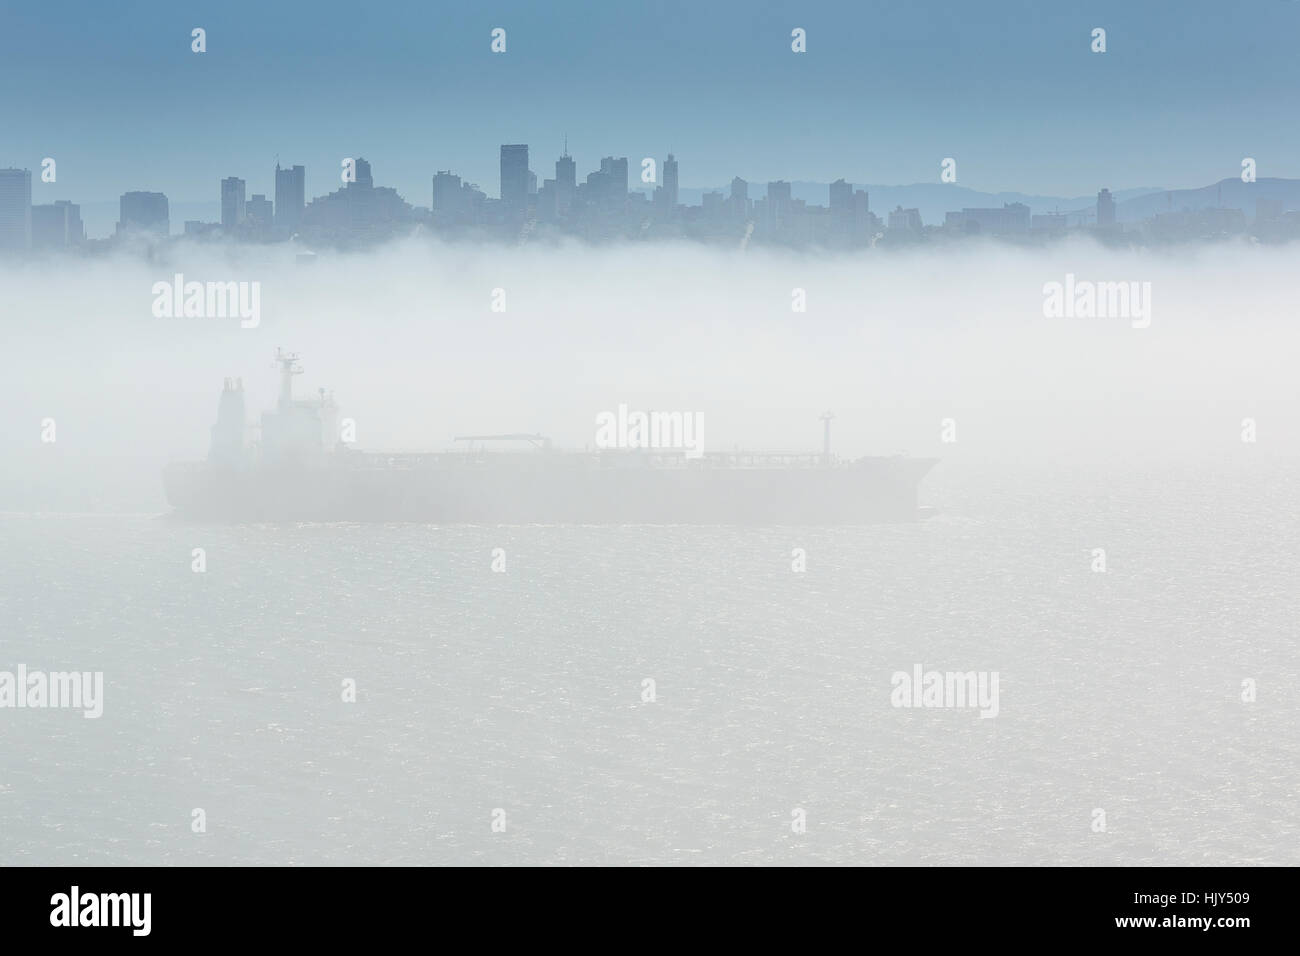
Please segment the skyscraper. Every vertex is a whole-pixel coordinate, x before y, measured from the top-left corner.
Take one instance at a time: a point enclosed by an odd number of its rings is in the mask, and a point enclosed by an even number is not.
[[[227,229],[234,229],[244,222],[246,215],[245,181],[236,177],[229,177],[221,181],[221,225]]]
[[[122,195],[120,199],[120,212],[116,230],[118,234],[134,232],[146,232],[165,238],[170,232],[169,215],[169,205],[166,195],[156,192],[132,191]]]
[[[556,210],[558,215],[562,216],[566,215],[572,207],[575,199],[577,186],[576,177],[576,163],[567,152],[567,142],[565,152],[556,162],[555,169]]]
[[[461,177],[448,171],[438,171],[432,179],[432,214],[435,225],[444,226],[468,222],[471,213],[470,194],[472,188],[462,182]]]
[[[81,243],[84,239],[84,226],[80,216],[80,206],[65,200],[61,200],[48,205],[33,205],[32,210],[32,244],[34,248],[63,248]]]
[[[782,224],[788,219],[791,200],[791,185],[785,181],[774,181],[767,184],[766,205],[766,216],[770,224],[776,226]]]
[[[30,170],[10,168],[0,170],[0,249],[27,249],[32,247],[31,181]]]
[[[1097,202],[1097,226],[1104,226],[1114,225],[1116,218],[1115,204],[1112,196],[1108,188],[1104,188],[1098,193]]]
[[[663,178],[664,200],[671,215],[678,204],[679,198],[678,163],[675,159],[673,154],[669,153],[663,167]]]
[[[601,161],[601,167],[600,171],[605,177],[604,186],[607,191],[606,199],[612,205],[620,209],[627,199],[629,183],[628,174],[628,158],[603,157]]]
[[[845,236],[851,231],[854,220],[854,209],[853,186],[841,178],[829,185],[829,206],[832,228],[841,238]]]
[[[305,205],[305,169],[301,164],[282,169],[277,162],[275,173],[274,222],[276,230],[285,234],[291,234],[299,229]]]
[[[529,193],[529,166],[528,147],[525,143],[500,146],[500,198],[509,215],[521,215],[526,211]]]
[[[271,228],[273,217],[273,204],[264,194],[254,194],[247,202],[245,210],[245,219],[247,223],[261,231]]]
[[[363,158],[357,158],[355,162],[356,185],[365,188],[373,188],[373,180],[370,163]]]
[[[853,197],[853,186],[842,178],[830,184],[829,191],[829,207],[834,217],[838,210],[842,214],[852,209]]]

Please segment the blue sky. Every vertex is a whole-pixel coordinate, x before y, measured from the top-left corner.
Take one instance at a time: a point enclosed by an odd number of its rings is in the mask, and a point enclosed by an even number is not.
[[[719,186],[732,178],[901,183],[937,180],[941,158],[956,157],[959,183],[978,189],[1075,196],[1136,186],[1196,187],[1239,173],[1242,156],[1257,158],[1260,176],[1300,177],[1300,4],[1293,0],[1072,2],[1066,0],[835,2],[562,2],[269,2],[71,2],[4,2],[0,19],[0,164],[38,168],[44,155],[58,160],[58,183],[34,185],[37,201],[114,199],[126,189],[162,190],[174,201],[216,200],[222,176],[241,175],[252,192],[273,193],[273,162],[306,164],[309,196],[336,188],[341,157],[363,155],[372,162],[378,183],[395,186],[412,202],[428,205],[432,172],[449,168],[497,194],[499,143],[529,142],[538,178],[550,177],[566,131],[582,177],[605,155],[679,157],[682,186]],[[190,52],[190,29],[207,29],[208,53]],[[488,50],[493,27],[507,29],[507,53]],[[793,27],[807,30],[808,53],[789,51]],[[1090,52],[1090,31],[1107,29],[1107,53]]]

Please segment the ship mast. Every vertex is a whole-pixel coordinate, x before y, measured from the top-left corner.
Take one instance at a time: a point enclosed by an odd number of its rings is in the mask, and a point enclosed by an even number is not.
[[[303,374],[303,370],[297,363],[299,357],[297,353],[287,353],[277,347],[275,358],[281,369],[281,378],[279,400],[279,407],[281,411],[287,410],[292,404],[292,376]]]
[[[826,411],[819,417],[824,425],[823,448],[823,454],[824,464],[827,466],[831,465],[830,424],[835,415],[830,411]]]

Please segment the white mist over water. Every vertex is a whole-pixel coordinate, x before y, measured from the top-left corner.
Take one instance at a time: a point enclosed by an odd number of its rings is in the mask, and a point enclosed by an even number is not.
[[[926,249],[831,255],[690,245],[545,246],[447,245],[410,239],[366,253],[323,253],[306,265],[286,246],[226,247],[180,244],[154,258],[51,259],[0,268],[6,337],[0,393],[7,411],[0,429],[8,485],[57,484],[64,507],[79,507],[65,492],[81,478],[92,491],[112,474],[149,489],[158,508],[157,469],[166,459],[203,457],[223,377],[243,377],[250,418],[275,402],[274,348],[299,351],[307,372],[295,382],[301,397],[326,387],[357,426],[357,447],[400,450],[443,449],[457,433],[542,432],[566,448],[592,445],[596,415],[619,406],[696,411],[708,422],[709,450],[819,451],[821,411],[834,410],[833,449],[843,456],[903,451],[946,459],[1158,460],[1241,455],[1294,457],[1300,448],[1295,363],[1293,249],[1231,245],[1112,251],[1082,239],[1036,251],[980,241]],[[263,318],[256,329],[241,329],[236,318],[154,318],[151,287],[180,273],[189,281],[260,282]],[[1045,319],[1043,286],[1069,275],[1098,282],[1150,282],[1151,326],[1140,330],[1123,318]],[[1243,418],[1256,418],[1260,439],[1244,449],[1239,437]],[[40,422],[57,422],[57,445],[40,444]],[[806,291],[807,312],[790,309],[795,288]],[[494,289],[504,289],[506,312],[490,311]],[[956,443],[941,442],[943,420],[955,422]]]
[[[91,515],[0,514],[0,666],[104,671],[104,717],[45,711],[0,712],[0,859],[18,863],[1020,863],[1135,864],[1296,863],[1297,709],[1297,408],[1292,250],[1236,246],[1127,253],[1078,242],[1035,252],[988,244],[836,257],[670,246],[511,248],[410,243],[298,265],[287,248],[177,248],[163,261],[69,260],[0,269],[5,341],[0,391],[0,512],[98,512]],[[330,387],[365,448],[438,448],[463,432],[543,431],[570,448],[591,444],[596,416],[620,405],[699,411],[712,448],[819,449],[821,411],[834,409],[834,449],[846,456],[904,450],[942,459],[920,492],[941,514],[919,525],[825,528],[197,525],[159,521],[163,462],[204,456],[223,377],[243,376],[251,417],[276,399],[275,346],[303,353],[299,395]],[[890,707],[890,675],[916,666],[1000,674],[999,715]],[[1152,324],[1043,318],[1042,287],[1071,273],[1084,280],[1151,282]],[[150,287],[180,272],[189,280],[262,282],[262,321],[152,318]],[[506,808],[510,831],[492,835],[489,812]],[[358,703],[340,703],[341,679],[357,679]],[[794,807],[807,809],[808,833],[790,833]],[[206,809],[209,832],[190,832],[192,808]],[[807,290],[808,312],[791,312],[791,289]],[[56,419],[57,442],[40,444],[43,418]],[[1245,417],[1258,420],[1258,442],[1240,441]],[[490,312],[492,289],[506,289],[506,313]],[[1259,681],[1258,702],[1240,700],[1245,678]],[[657,681],[657,703],[640,701],[644,678]],[[1089,829],[1095,808],[1109,814],[1106,834]],[[791,571],[793,548],[807,551],[807,572]],[[957,442],[940,442],[943,419],[954,419]],[[193,548],[206,549],[207,571],[192,572]],[[1107,550],[1107,573],[1092,571],[1095,548]],[[505,574],[489,569],[495,548],[508,556]]]

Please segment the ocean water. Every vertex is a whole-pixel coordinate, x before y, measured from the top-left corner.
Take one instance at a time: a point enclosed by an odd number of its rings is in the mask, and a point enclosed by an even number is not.
[[[1198,466],[1006,469],[942,463],[922,488],[941,513],[919,525],[834,528],[191,525],[143,512],[0,514],[0,669],[104,671],[104,714],[96,721],[67,710],[0,710],[0,864],[866,864],[1300,864],[1300,651],[1300,542],[1294,466]],[[999,672],[999,715],[989,720],[968,709],[908,709],[891,706],[891,674],[927,669]],[[1092,548],[1105,548],[1107,572],[1094,573]],[[193,548],[206,550],[206,572],[191,570]],[[792,571],[794,548],[806,552],[807,571]],[[205,811],[206,833],[191,830],[194,809]],[[1245,679],[1256,681],[1257,700],[1242,701]],[[356,681],[356,702],[343,701],[343,681]],[[794,810],[806,813],[806,833],[792,830]],[[495,548],[504,549],[505,572],[491,570]]]

